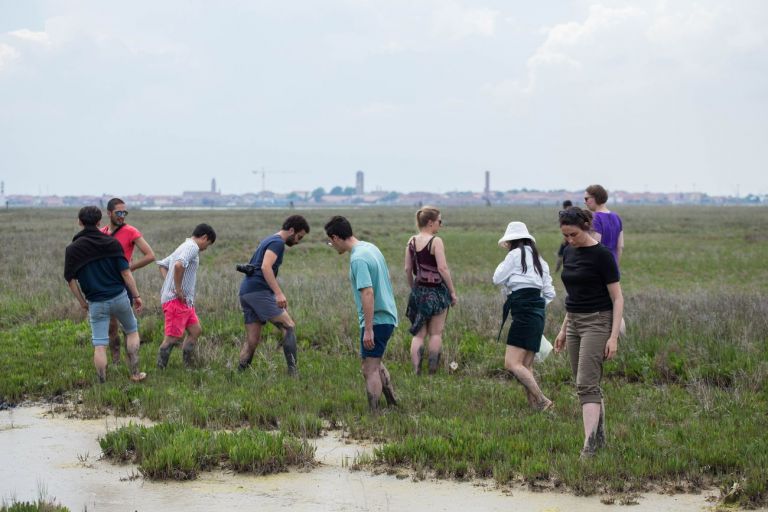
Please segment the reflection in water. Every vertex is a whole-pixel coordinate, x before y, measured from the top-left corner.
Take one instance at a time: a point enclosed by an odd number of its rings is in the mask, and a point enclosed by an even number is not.
[[[333,434],[318,439],[316,457],[323,464],[308,472],[294,472],[258,477],[217,472],[203,473],[196,481],[159,483],[142,480],[134,465],[119,466],[100,460],[99,436],[128,422],[126,418],[104,418],[97,420],[78,420],[47,414],[46,408],[30,407],[0,412],[0,499],[36,500],[39,486],[47,488],[48,496],[74,511],[127,510],[201,511],[230,510],[280,510],[290,506],[292,511],[379,511],[425,509],[429,511],[554,511],[629,510],[621,505],[602,505],[598,496],[585,498],[556,493],[533,493],[519,488],[503,494],[490,483],[464,483],[449,481],[414,481],[387,475],[374,475],[364,471],[350,471],[346,466],[357,455],[372,449],[365,446],[346,444]],[[631,508],[632,512],[651,511],[699,511],[711,506],[706,500],[708,494],[667,496],[651,494],[638,498],[639,504]]]

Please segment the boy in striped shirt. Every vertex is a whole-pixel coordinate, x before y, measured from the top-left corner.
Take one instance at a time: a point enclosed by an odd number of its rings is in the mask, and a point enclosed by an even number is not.
[[[157,364],[158,368],[163,369],[167,366],[172,348],[179,343],[186,332],[182,345],[183,360],[186,367],[191,367],[196,342],[202,331],[194,306],[196,275],[199,264],[199,254],[215,242],[216,234],[212,227],[207,224],[200,224],[194,228],[191,238],[187,238],[172,254],[157,263],[164,278],[164,282],[161,294],[161,300],[165,321],[165,337],[159,349]]]

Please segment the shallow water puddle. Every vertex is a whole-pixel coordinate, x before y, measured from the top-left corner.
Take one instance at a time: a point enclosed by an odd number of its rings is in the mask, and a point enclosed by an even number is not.
[[[96,420],[68,419],[62,415],[50,415],[48,409],[40,407],[24,407],[0,413],[0,499],[35,500],[40,489],[74,512],[110,510],[153,511],[280,510],[290,506],[292,511],[390,511],[426,508],[431,512],[469,510],[530,512],[630,510],[634,512],[699,511],[712,508],[706,498],[716,491],[696,495],[667,495],[649,494],[638,497],[636,506],[603,505],[598,496],[584,498],[558,493],[537,493],[519,489],[505,494],[492,485],[430,480],[417,482],[388,475],[374,475],[365,471],[350,471],[347,467],[359,453],[369,451],[371,447],[349,444],[332,434],[316,440],[317,449],[316,458],[322,465],[307,472],[293,472],[259,477],[217,472],[204,473],[196,481],[159,483],[142,480],[133,464],[121,466],[98,460],[101,454],[97,438],[105,433],[129,422],[127,418],[104,418]]]

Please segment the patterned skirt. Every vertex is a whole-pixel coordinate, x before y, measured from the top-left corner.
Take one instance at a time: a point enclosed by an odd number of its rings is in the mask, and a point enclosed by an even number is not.
[[[415,286],[410,293],[406,314],[412,325],[409,331],[413,335],[417,334],[430,318],[443,312],[450,306],[451,302],[450,294],[447,288],[443,283],[438,286],[433,287],[421,286]]]

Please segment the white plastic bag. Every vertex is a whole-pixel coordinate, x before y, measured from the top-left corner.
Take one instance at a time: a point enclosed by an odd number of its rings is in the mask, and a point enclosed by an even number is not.
[[[549,342],[543,334],[541,338],[540,349],[536,354],[534,360],[536,363],[540,363],[544,361],[548,356],[553,349],[553,345]]]

